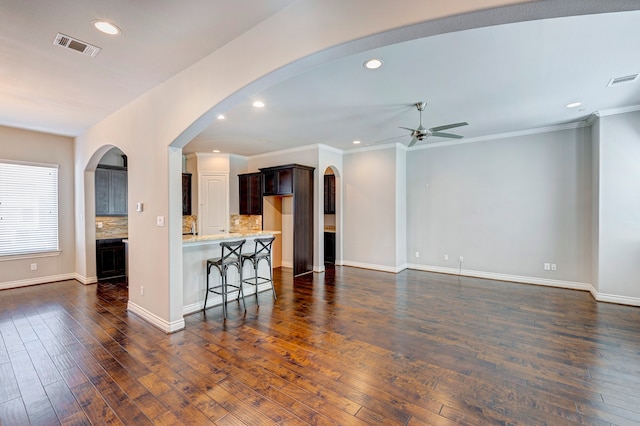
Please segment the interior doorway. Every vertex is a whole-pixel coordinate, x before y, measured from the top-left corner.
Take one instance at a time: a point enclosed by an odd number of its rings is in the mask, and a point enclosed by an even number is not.
[[[336,238],[337,226],[337,196],[336,198],[337,190],[336,173],[332,167],[327,167],[324,172],[324,204],[323,208],[324,218],[324,260],[325,268],[334,266],[336,262],[337,244],[338,239]]]

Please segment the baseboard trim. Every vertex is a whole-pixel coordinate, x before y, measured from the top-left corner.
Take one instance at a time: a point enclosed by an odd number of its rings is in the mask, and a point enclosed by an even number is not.
[[[76,280],[80,282],[85,285],[94,284],[98,282],[98,280],[97,276],[89,277],[85,277],[77,273],[74,274]]]
[[[40,277],[22,280],[8,281],[9,282],[0,283],[0,290],[23,287],[35,285],[44,284],[60,281],[71,280],[77,280],[77,273],[69,273],[67,274],[63,274],[47,276]]]
[[[592,287],[591,293],[595,300],[600,302],[604,302],[625,305],[636,306],[636,307],[640,306],[640,298],[600,293]]]
[[[166,333],[173,333],[181,330],[185,328],[185,322],[183,318],[172,322],[168,322],[142,307],[128,300],[127,310],[140,317],[144,320],[155,326]]]
[[[592,291],[592,284],[571,281],[557,280],[543,278],[497,273],[488,272],[454,268],[415,264],[409,264],[407,269],[419,270],[429,272],[433,272],[472,277],[479,278],[513,282],[562,288],[586,291]]]
[[[355,267],[359,268],[376,270],[384,272],[397,273],[401,272],[402,270],[407,269],[407,265],[405,264],[398,266],[393,266],[372,264],[359,262],[349,261],[344,260],[340,262],[339,266],[344,266]]]

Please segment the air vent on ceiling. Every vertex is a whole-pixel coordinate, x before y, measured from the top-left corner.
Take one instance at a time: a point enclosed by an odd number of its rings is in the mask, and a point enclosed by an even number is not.
[[[64,34],[58,33],[53,43],[55,45],[71,49],[88,56],[95,57],[101,50],[101,48],[73,38]]]
[[[630,75],[613,78],[608,82],[607,87],[610,87],[625,84],[633,83],[637,81],[639,76],[639,74],[638,73]]]

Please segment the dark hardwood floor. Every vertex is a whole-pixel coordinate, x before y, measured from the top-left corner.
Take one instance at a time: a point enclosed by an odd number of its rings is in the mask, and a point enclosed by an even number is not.
[[[187,329],[168,336],[126,310],[126,288],[118,283],[86,286],[71,281],[0,291],[0,425],[96,424],[142,424],[299,425],[430,424],[623,425],[640,424],[640,308],[594,302],[590,293],[413,271],[391,274],[338,266],[324,274],[311,274],[293,280],[290,270],[276,270],[278,300],[274,302],[268,292],[260,294],[260,307],[248,296],[246,316],[235,301],[229,305],[229,319],[223,323],[221,306],[186,317]]]

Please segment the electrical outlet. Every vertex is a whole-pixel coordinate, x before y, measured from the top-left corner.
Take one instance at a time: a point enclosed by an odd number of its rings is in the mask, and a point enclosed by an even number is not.
[[[144,296],[144,286],[141,286],[140,289],[140,295],[143,296]]]
[[[552,271],[556,271],[557,270],[557,266],[554,262],[554,264],[551,264],[551,269]]]
[[[96,226],[98,227],[96,228],[102,229],[103,227],[103,222],[97,222]]]
[[[462,263],[463,263],[464,257],[462,256],[459,257],[459,262]]]
[[[37,263],[31,263],[30,268],[31,271],[36,271],[38,266]]]
[[[550,263],[544,263],[544,270],[548,271],[552,268],[551,267]]]
[[[445,261],[449,260],[449,258],[447,254],[444,255],[444,259]]]

